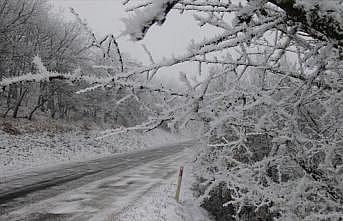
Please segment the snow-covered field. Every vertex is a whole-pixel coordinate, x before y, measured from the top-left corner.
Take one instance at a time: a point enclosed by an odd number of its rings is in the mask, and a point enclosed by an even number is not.
[[[103,134],[103,130],[74,131],[53,133],[49,132],[26,133],[17,135],[11,135],[0,130],[0,177],[26,170],[41,167],[45,167],[71,161],[82,161],[101,157],[113,154],[134,151],[142,149],[152,148],[158,146],[180,141],[187,138],[180,138],[180,136],[158,129],[144,134],[132,131],[127,133],[111,135],[98,140]]]

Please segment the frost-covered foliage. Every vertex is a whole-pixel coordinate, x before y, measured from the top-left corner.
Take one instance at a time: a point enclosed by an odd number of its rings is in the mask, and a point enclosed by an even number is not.
[[[101,38],[97,37],[80,17],[75,10],[71,10],[75,16],[74,20],[64,18],[51,9],[51,1],[43,0],[0,0],[0,49],[0,117],[26,118],[31,120],[43,118],[48,119],[67,119],[73,121],[83,120],[120,126],[128,126],[140,123],[147,118],[147,111],[136,96],[131,96],[127,99],[121,100],[132,92],[135,86],[124,79],[118,80],[115,75],[124,71],[139,67],[139,63],[120,52],[118,43],[112,34]],[[118,83],[113,85],[114,79]]]
[[[76,21],[65,22],[60,15],[56,15],[49,11],[49,2],[40,0],[16,1],[0,0],[1,9],[0,17],[9,16],[8,20],[0,20],[5,28],[7,24],[9,29],[3,28],[4,37],[0,39],[1,50],[0,55],[0,116],[5,118],[9,116],[16,118],[26,118],[31,120],[37,118],[67,119],[72,121],[85,120],[117,126],[131,126],[145,121],[151,111],[140,97],[139,92],[140,84],[133,81],[133,77],[125,79],[119,79],[116,75],[125,71],[140,67],[139,63],[120,52],[118,44],[113,35],[107,35],[101,39],[97,37],[80,17],[75,10],[71,10],[76,17]],[[19,43],[11,42],[9,36],[18,36]],[[12,22],[16,23],[21,19],[20,27],[12,26]],[[27,21],[20,14],[27,11]],[[8,50],[10,44],[12,49]]]
[[[33,59],[33,63],[37,69],[37,74],[29,73],[18,76],[12,77],[7,78],[7,77],[3,78],[0,84],[1,87],[5,87],[11,85],[23,82],[39,82],[50,81],[54,79],[66,79],[75,80],[80,74],[79,75],[79,70],[76,70],[74,74],[63,74],[56,72],[52,72],[48,71],[42,62],[41,58],[39,56],[35,56]]]
[[[123,21],[126,25],[127,29],[123,34],[129,34],[135,40],[141,40],[152,25],[156,23],[162,25],[166,19],[166,17],[169,12],[173,7],[179,0],[157,0],[147,4],[145,10],[136,10],[134,16],[128,19],[124,18]]]
[[[72,105],[66,107],[69,102],[68,90],[64,91],[60,89],[61,84],[57,79],[65,79],[63,73],[72,72],[79,67],[86,69],[87,63],[91,57],[85,37],[80,25],[74,21],[67,21],[55,12],[51,10],[50,1],[42,0],[0,0],[0,30],[1,34],[0,41],[0,84],[1,88],[0,93],[0,115],[5,117],[10,116],[15,118],[20,117],[27,117],[31,119],[36,114],[40,115],[41,110],[51,111],[54,117],[59,116],[66,117],[64,113],[70,110]],[[32,61],[35,56],[35,64],[44,63],[45,66],[34,65]],[[47,70],[51,71],[48,75]],[[38,59],[38,54],[41,59]]]
[[[168,93],[164,107],[157,122],[167,122],[174,128],[186,127],[194,122],[198,125],[202,123],[202,137],[205,143],[197,158],[196,164],[199,178],[199,195],[203,205],[219,220],[339,220],[343,215],[343,94],[342,1],[324,1],[305,0],[233,1],[223,0],[207,1],[197,0],[193,1],[181,0],[174,5],[173,10],[190,11],[202,27],[213,26],[218,28],[218,35],[212,36],[198,43],[192,43],[184,55],[178,56],[146,68],[145,72],[154,72],[160,68],[167,67],[185,62],[192,62],[208,67],[205,76],[193,77],[181,74],[180,79],[188,90],[177,94],[179,99],[172,99],[172,94]],[[142,32],[141,26],[131,24],[139,24],[140,13],[145,18],[146,12],[150,12],[153,2],[132,1],[126,1],[128,10],[140,10],[136,17],[132,18],[126,29],[137,28],[137,32]],[[164,13],[161,9],[153,14]],[[217,202],[215,208],[210,205]]]

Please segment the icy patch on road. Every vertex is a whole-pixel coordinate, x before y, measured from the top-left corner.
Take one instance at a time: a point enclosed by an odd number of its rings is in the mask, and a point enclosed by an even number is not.
[[[166,145],[188,139],[159,129],[147,133],[130,132],[123,134],[118,134],[101,139],[95,139],[100,136],[102,131],[98,130],[88,131],[73,131],[69,133],[35,133],[16,135],[10,135],[0,130],[0,177],[18,173],[35,168],[54,166],[62,163],[83,161],[98,158],[118,153],[122,153],[151,148],[162,145]]]

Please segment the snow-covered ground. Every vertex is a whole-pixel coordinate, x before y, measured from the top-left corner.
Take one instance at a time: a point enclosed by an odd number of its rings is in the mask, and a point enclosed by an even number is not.
[[[52,166],[62,163],[73,161],[82,161],[107,156],[112,154],[121,153],[145,149],[177,142],[188,139],[179,135],[172,134],[163,130],[157,129],[147,133],[139,133],[133,131],[121,134],[116,134],[99,139],[103,134],[103,130],[75,130],[67,132],[60,132],[54,133],[48,132],[26,133],[15,135],[11,135],[0,130],[0,177],[9,175],[14,173],[23,172],[34,168]]]
[[[6,219],[12,217],[43,217],[60,218],[68,220],[72,217],[78,220],[154,221],[208,221],[209,219],[205,211],[198,206],[192,194],[191,187],[193,180],[191,168],[192,150],[188,149],[176,155],[157,160],[139,167],[130,169],[118,175],[109,177],[80,187],[71,191],[62,193],[55,197],[32,204],[10,214]],[[113,154],[137,151],[180,142],[191,139],[192,135],[184,135],[174,134],[158,129],[144,134],[133,131],[104,137],[104,130],[99,129],[85,130],[74,129],[69,131],[46,131],[28,132],[12,135],[0,130],[0,177],[6,177],[25,172],[38,170],[69,162],[83,161],[108,156]],[[179,204],[174,200],[178,169],[183,164],[185,168],[181,191],[181,199]]]
[[[190,149],[186,149],[185,151],[156,160],[122,172],[90,183],[60,194],[51,198],[27,205],[6,215],[0,217],[0,221],[7,220],[42,220],[45,218],[49,220],[117,221],[208,221],[206,213],[194,203],[195,201],[192,195],[190,188],[192,182],[191,167],[187,162],[192,154]],[[180,165],[185,166],[181,195],[181,202],[177,203],[174,199],[175,189],[175,185],[177,178]]]
[[[185,161],[183,181],[182,180],[181,196],[180,203],[176,202],[175,197],[177,175],[176,173],[171,177],[162,185],[154,189],[142,197],[142,199],[124,210],[116,216],[114,216],[112,220],[119,221],[211,221],[206,211],[199,206],[191,190],[194,179],[192,171],[192,166],[189,160]],[[188,154],[189,157],[192,154]]]

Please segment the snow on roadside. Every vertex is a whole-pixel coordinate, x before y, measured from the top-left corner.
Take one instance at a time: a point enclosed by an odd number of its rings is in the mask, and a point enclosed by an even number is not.
[[[161,130],[157,129],[148,133],[129,132],[129,133],[115,135],[101,139],[95,139],[101,134],[101,130],[85,131],[75,131],[59,133],[40,132],[38,133],[30,133],[18,135],[10,135],[0,130],[0,177],[14,174],[35,168],[55,165],[67,162],[74,162],[88,160],[106,156],[117,153],[122,153],[155,147],[181,141],[187,138]]]
[[[212,220],[208,216],[207,212],[198,205],[196,200],[192,193],[192,183],[194,183],[194,178],[192,175],[192,166],[189,159],[185,166],[181,190],[181,196],[180,203],[176,203],[175,196],[177,175],[171,178],[163,185],[158,187],[145,196],[136,203],[122,212],[122,213],[112,218],[112,221],[183,221],[208,221]]]

